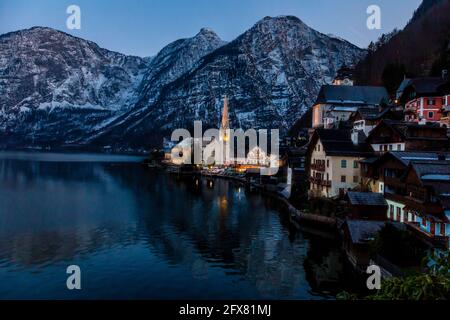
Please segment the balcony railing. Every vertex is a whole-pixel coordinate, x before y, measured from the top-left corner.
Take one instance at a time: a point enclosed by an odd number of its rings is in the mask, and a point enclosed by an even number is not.
[[[430,242],[435,245],[446,248],[450,247],[449,246],[449,236],[434,235],[430,233],[427,232],[421,228],[419,223],[415,222],[405,222],[406,226],[417,235]]]
[[[317,171],[321,172],[325,172],[325,164],[322,164],[315,163],[311,164],[311,169]]]
[[[331,181],[327,180],[323,180],[318,178],[310,177],[309,179],[310,183],[312,183],[320,186],[331,187]]]

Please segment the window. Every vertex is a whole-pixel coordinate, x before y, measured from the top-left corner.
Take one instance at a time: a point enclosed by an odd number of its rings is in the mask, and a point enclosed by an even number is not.
[[[342,176],[341,177],[341,182],[344,183],[346,182],[346,176],[344,175]]]
[[[428,105],[434,105],[435,103],[434,99],[428,99]]]
[[[389,150],[392,151],[393,151],[393,145],[389,145]]]
[[[353,163],[353,168],[357,169],[358,167],[358,162],[355,160]]]
[[[359,177],[357,176],[353,176],[353,183],[359,183]]]
[[[341,168],[347,168],[347,160],[341,160]]]
[[[424,218],[422,218],[422,226],[426,227],[427,223],[426,219]]]
[[[432,118],[430,119],[434,118],[434,112],[430,111],[429,113],[428,111],[428,118]]]
[[[327,168],[329,168],[329,160],[327,160]]]
[[[401,151],[401,144],[398,144],[397,146],[397,150],[400,151]]]
[[[379,150],[380,152],[383,151],[383,148],[381,144],[379,147]]]

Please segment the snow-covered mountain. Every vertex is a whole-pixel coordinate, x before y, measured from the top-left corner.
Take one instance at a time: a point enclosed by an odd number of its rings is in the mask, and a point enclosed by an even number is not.
[[[149,65],[150,60],[125,55],[103,49],[96,44],[50,28],[36,27],[31,29],[0,35],[0,146],[57,145],[78,139],[86,128],[125,110],[136,103],[138,88]]]
[[[35,28],[0,36],[0,146],[54,145],[77,144],[101,146],[110,145],[117,149],[145,147],[156,145],[175,128],[190,128],[195,120],[202,120],[206,126],[218,126],[223,96],[229,96],[231,121],[234,127],[279,128],[286,130],[313,102],[322,84],[330,82],[341,64],[353,64],[363,57],[364,51],[345,41],[322,34],[310,28],[296,17],[283,16],[274,18],[266,17],[232,42],[226,44],[211,30],[203,29],[193,38],[178,40],[166,47],[152,59],[130,57],[99,48],[96,44],[47,28]]]
[[[343,64],[349,65],[354,63],[364,56],[364,51],[345,41],[322,34],[310,28],[297,18],[289,15],[273,18],[267,16],[235,40],[205,56],[194,68],[174,81],[162,87],[159,94],[152,100],[145,98],[139,101],[135,113],[131,113],[103,131],[95,140],[97,144],[114,144],[134,146],[152,144],[169,135],[174,128],[191,128],[194,120],[202,120],[206,126],[218,127],[224,94],[229,97],[232,124],[234,128],[279,128],[284,132],[311,106],[322,84],[331,82],[337,71]]]

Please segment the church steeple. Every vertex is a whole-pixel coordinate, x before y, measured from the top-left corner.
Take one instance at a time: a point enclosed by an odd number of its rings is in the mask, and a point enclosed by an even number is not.
[[[222,113],[221,130],[226,130],[230,129],[229,119],[228,106],[228,99],[226,95],[224,99],[224,104]]]

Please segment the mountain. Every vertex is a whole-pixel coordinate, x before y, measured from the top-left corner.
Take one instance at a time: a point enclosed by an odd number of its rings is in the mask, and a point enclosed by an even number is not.
[[[440,75],[441,69],[450,67],[449,51],[450,37],[450,0],[424,0],[410,21],[403,30],[393,33],[372,47],[367,56],[356,67],[355,74],[357,83],[363,85],[385,85],[392,94],[403,79],[405,75],[410,77],[419,76]]]
[[[149,63],[148,59],[129,56],[103,49],[96,44],[50,28],[36,27],[31,29],[0,35],[0,146],[60,145],[78,139],[86,129],[135,104],[138,96],[137,91]]]
[[[173,42],[151,59],[126,56],[103,49],[94,43],[48,28],[33,28],[0,36],[0,147],[53,146],[76,145],[84,147],[109,146],[118,151],[159,145],[175,128],[190,128],[195,120],[202,120],[206,127],[218,127],[224,94],[229,97],[231,122],[234,128],[279,128],[284,132],[310,107],[322,84],[329,83],[343,64],[352,65],[365,55],[365,51],[343,40],[325,35],[310,28],[295,16],[266,17],[232,42],[226,44],[212,30],[203,29],[194,37]]]
[[[218,127],[224,95],[229,96],[231,121],[234,128],[279,128],[284,132],[310,107],[322,84],[331,82],[338,68],[344,64],[351,65],[358,61],[365,55],[365,51],[343,40],[328,36],[313,30],[296,17],[288,16],[264,18],[243,34],[233,41],[204,56],[193,68],[175,80],[161,87],[159,94],[153,100],[146,95],[139,99],[134,110],[102,130],[91,143],[102,145],[125,145],[129,147],[148,146],[158,143],[175,128],[191,128],[194,120],[202,120],[205,127]]]
[[[143,80],[140,90],[140,104],[152,104],[157,98],[159,92],[163,86],[175,80],[187,72],[191,70],[198,61],[207,54],[226,44],[214,31],[203,27],[198,34],[192,38],[185,39],[181,39],[170,44],[161,50],[158,54],[152,61],[151,65]]]

